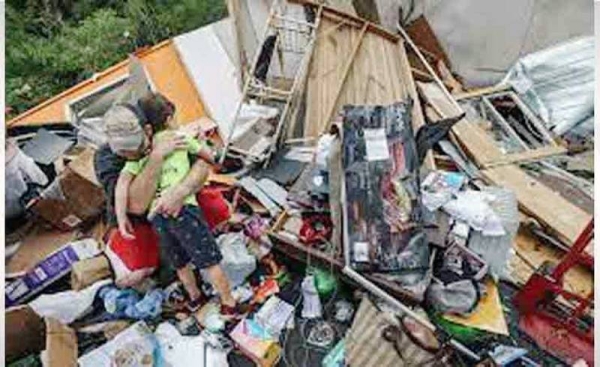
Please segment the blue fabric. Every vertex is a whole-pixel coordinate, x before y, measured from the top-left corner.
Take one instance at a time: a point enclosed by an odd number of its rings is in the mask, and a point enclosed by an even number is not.
[[[161,289],[156,289],[149,292],[141,299],[139,293],[132,289],[120,289],[113,286],[109,286],[102,288],[99,292],[99,297],[103,300],[106,311],[111,315],[117,318],[125,318],[139,320],[144,320],[156,318],[162,313],[162,305],[164,298],[164,293]]]

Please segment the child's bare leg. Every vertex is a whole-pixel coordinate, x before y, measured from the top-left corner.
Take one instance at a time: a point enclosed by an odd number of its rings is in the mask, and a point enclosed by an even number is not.
[[[205,269],[209,275],[211,283],[216,290],[220,296],[222,304],[226,306],[233,307],[235,306],[236,302],[232,296],[229,282],[221,266],[217,264]]]
[[[196,300],[201,296],[201,292],[198,285],[195,275],[190,265],[189,264],[181,268],[177,269],[177,275],[179,279],[182,283],[191,300]]]

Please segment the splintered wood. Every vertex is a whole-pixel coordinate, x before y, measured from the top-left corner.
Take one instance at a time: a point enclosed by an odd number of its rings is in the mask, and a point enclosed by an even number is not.
[[[510,268],[513,279],[519,283],[525,284],[533,273],[546,261],[556,264],[560,262],[564,255],[563,251],[556,248],[544,245],[538,241],[535,237],[526,230],[520,230],[516,237],[514,245],[515,255],[511,259]],[[583,297],[587,296],[593,289],[593,272],[582,266],[577,266],[565,273],[564,288]]]
[[[306,110],[303,134],[304,138],[315,138],[325,132],[344,105],[388,105],[409,99],[413,100],[412,123],[415,131],[425,123],[403,41],[397,36],[387,32],[368,22],[324,8],[311,61],[306,86]],[[425,164],[430,168],[434,167],[433,155],[429,151]]]
[[[481,169],[481,174],[490,184],[505,187],[515,192],[521,210],[536,219],[566,244],[571,245],[591,219],[590,215],[545,185],[529,175],[515,163],[535,158],[556,154],[562,151],[563,147],[544,147],[522,153],[504,155],[495,144],[490,136],[477,124],[469,121],[465,118],[459,122],[452,128],[452,132],[462,147]],[[449,101],[440,88],[434,84],[418,83],[418,87],[424,98],[442,118],[446,118],[459,115],[462,111]]]
[[[307,87],[307,107],[304,133],[304,137],[317,137],[326,129],[334,115],[346,104],[375,104],[388,105],[405,99],[408,94],[403,78],[402,66],[398,55],[405,52],[400,43],[367,30],[367,22],[357,25],[355,21],[341,18],[337,21],[325,16],[321,22],[309,72]]]

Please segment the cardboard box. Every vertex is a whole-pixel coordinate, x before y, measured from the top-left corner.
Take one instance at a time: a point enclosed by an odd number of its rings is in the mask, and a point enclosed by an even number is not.
[[[5,304],[7,308],[21,303],[30,299],[39,293],[45,288],[68,273],[75,262],[93,257],[100,253],[99,245],[94,239],[87,239],[79,241],[71,242],[51,254],[24,275],[13,281],[6,284],[5,293]]]
[[[98,216],[102,211],[105,200],[102,188],[96,179],[93,167],[93,150],[87,150],[82,153],[65,168],[51,185],[42,193],[41,198],[32,205],[32,211],[61,230],[70,230]]]
[[[20,245],[16,252],[6,263],[6,271],[8,278],[14,278],[22,275],[31,270],[39,263],[53,253],[76,239],[77,235],[76,231],[65,232],[52,228],[46,228],[36,223],[27,235],[20,241]]]
[[[6,362],[10,363],[31,354],[42,353],[42,359],[47,367],[64,367],[77,366],[77,340],[74,330],[66,326],[61,324],[56,320],[49,318],[42,319],[29,306],[19,306],[6,310]]]
[[[262,367],[270,367],[275,366],[279,359],[281,352],[281,348],[275,339],[263,328],[253,320],[249,319],[244,319],[239,322],[231,333],[230,336],[242,352],[251,359],[258,365]]]
[[[76,291],[83,289],[91,285],[100,280],[112,277],[112,271],[108,260],[106,256],[101,253],[99,256],[79,261],[73,264],[71,272],[71,288]]]

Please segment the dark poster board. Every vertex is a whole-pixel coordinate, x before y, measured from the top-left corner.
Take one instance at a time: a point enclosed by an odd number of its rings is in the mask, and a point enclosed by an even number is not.
[[[428,267],[429,251],[420,228],[421,217],[417,151],[411,121],[411,107],[405,103],[398,103],[388,106],[345,106],[343,113],[343,163],[345,183],[345,215],[347,233],[345,245],[349,247],[351,265],[357,270],[399,274],[405,272],[424,271]]]

